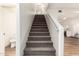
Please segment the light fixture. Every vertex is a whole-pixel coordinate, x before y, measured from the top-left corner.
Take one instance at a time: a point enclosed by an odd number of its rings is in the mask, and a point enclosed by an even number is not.
[[[63,16],[63,20],[66,20],[68,18],[64,17]]]
[[[59,13],[63,12],[61,11],[63,10],[58,10]]]

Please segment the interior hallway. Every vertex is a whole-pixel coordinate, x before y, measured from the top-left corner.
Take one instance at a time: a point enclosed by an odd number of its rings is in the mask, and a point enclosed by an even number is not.
[[[79,56],[79,39],[77,38],[69,38],[65,37],[65,43],[64,47],[65,45],[64,50],[64,55],[67,56]]]

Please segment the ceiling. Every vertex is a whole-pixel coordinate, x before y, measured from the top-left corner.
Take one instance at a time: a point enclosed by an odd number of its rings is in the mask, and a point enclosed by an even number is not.
[[[79,3],[49,3],[48,6],[48,8],[79,8]]]
[[[16,7],[16,4],[14,3],[0,3],[0,7],[6,7],[11,8],[12,7]]]
[[[65,11],[70,12],[72,13],[73,11],[78,10],[78,12],[76,11],[75,13],[79,13],[79,3],[34,3],[33,5],[38,7],[35,8],[39,10],[40,8],[40,10],[43,9],[47,10],[52,9],[50,10],[54,9],[58,9],[59,10],[60,9],[64,11],[65,13]],[[72,11],[68,9],[74,9]],[[33,9],[35,9],[34,6]]]
[[[79,3],[36,3],[33,5],[41,5],[45,6],[49,8],[79,8]],[[0,6],[13,7],[17,6],[16,5],[15,3],[0,3]]]

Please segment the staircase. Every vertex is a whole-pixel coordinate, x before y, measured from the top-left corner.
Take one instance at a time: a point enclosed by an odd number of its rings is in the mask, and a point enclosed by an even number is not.
[[[29,34],[28,41],[26,42],[26,46],[24,50],[24,56],[55,56],[55,52],[56,52],[53,46],[53,42],[51,40],[50,34],[48,29],[44,15],[35,15],[35,17],[32,25],[31,30]]]

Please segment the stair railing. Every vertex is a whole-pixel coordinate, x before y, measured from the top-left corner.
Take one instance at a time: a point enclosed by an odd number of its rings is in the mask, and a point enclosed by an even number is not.
[[[57,21],[57,17],[56,17],[51,14],[46,14],[45,16],[48,27],[50,33],[51,39],[53,43],[53,45],[56,51],[56,55],[59,56],[63,56],[64,54],[64,29],[61,24]]]

